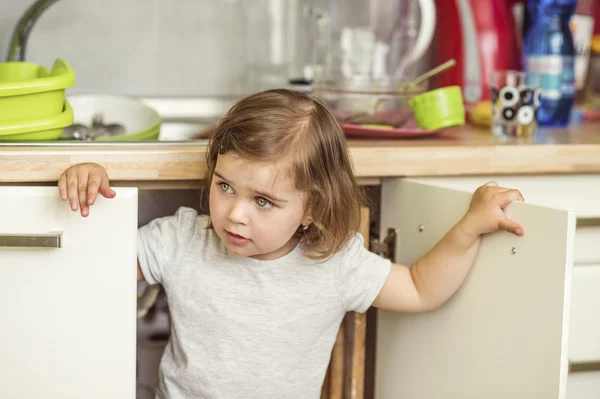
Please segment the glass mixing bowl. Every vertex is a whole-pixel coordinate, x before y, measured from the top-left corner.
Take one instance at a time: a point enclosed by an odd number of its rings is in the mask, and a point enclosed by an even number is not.
[[[313,92],[319,98],[328,106],[340,124],[355,124],[359,125],[368,124],[386,125],[401,128],[411,118],[413,114],[409,104],[410,99],[426,90],[425,85],[413,86],[407,86],[408,80],[404,81],[361,79],[354,78],[352,79],[328,79],[315,82]]]

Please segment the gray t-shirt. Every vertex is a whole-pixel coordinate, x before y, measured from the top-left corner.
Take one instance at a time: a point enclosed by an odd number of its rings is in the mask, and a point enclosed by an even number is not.
[[[346,311],[364,312],[371,306],[389,273],[391,262],[364,249],[362,236],[358,233],[345,249],[325,261],[315,261],[303,255],[300,244],[289,253],[275,260],[263,261],[230,254],[214,230],[206,229],[210,217],[198,214],[191,208],[180,208],[174,216],[157,219],[140,229],[138,235],[138,257],[144,277],[150,284],[161,283],[167,294],[171,315],[171,338],[161,360],[157,398],[203,398],[318,399],[337,333]]]

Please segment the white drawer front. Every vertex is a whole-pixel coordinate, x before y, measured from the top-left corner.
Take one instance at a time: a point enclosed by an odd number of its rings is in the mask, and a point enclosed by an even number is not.
[[[600,226],[581,226],[576,229],[574,249],[574,264],[586,264],[595,263],[600,264]],[[600,199],[599,201],[599,207],[600,205]]]
[[[600,396],[600,371],[596,371],[592,372],[584,372],[570,373],[567,380],[567,399],[598,399]]]
[[[489,181],[495,181],[502,186],[519,189],[524,196],[526,201],[535,204],[561,209],[568,209],[574,211],[577,218],[600,218],[600,175],[547,175],[533,176],[497,175],[495,176],[458,177],[426,178],[421,178],[417,180],[441,186],[473,191],[479,186]]]
[[[569,360],[575,363],[600,361],[600,265],[578,266],[574,268],[572,294],[572,302],[570,318]],[[597,396],[600,397],[600,390]]]
[[[137,188],[118,188],[115,200],[98,199],[87,219],[69,209],[67,204],[61,201],[55,187],[0,187],[0,235],[2,239],[0,250],[0,379],[0,398],[89,399],[131,399],[135,397],[136,271]],[[53,240],[14,238],[18,235],[31,236],[61,231],[60,248],[31,248],[28,244],[45,245]]]

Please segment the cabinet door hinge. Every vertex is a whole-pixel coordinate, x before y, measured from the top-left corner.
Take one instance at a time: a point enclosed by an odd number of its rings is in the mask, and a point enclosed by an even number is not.
[[[395,228],[388,228],[387,235],[382,242],[376,239],[372,240],[370,244],[370,251],[380,255],[394,262],[395,258],[396,239],[397,235]]]

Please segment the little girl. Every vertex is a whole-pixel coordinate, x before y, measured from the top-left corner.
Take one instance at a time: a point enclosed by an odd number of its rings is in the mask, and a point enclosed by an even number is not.
[[[343,316],[349,311],[364,312],[371,306],[395,311],[414,312],[434,310],[448,300],[463,282],[475,258],[481,235],[503,229],[522,236],[522,227],[505,217],[502,209],[514,200],[524,200],[518,191],[502,188],[491,182],[476,190],[467,213],[434,248],[409,268],[380,257],[363,248],[363,237],[358,233],[362,196],[354,177],[341,128],[324,104],[306,93],[275,89],[251,95],[233,106],[210,135],[207,156],[210,216],[200,215],[190,208],[180,208],[173,216],[157,219],[138,230],[138,278],[165,287],[171,311],[171,338],[161,360],[158,398],[318,398],[333,346]],[[70,167],[59,177],[58,186],[61,198],[70,202],[71,209],[87,217],[98,193],[107,198],[114,198],[106,171],[101,165],[86,163]]]

